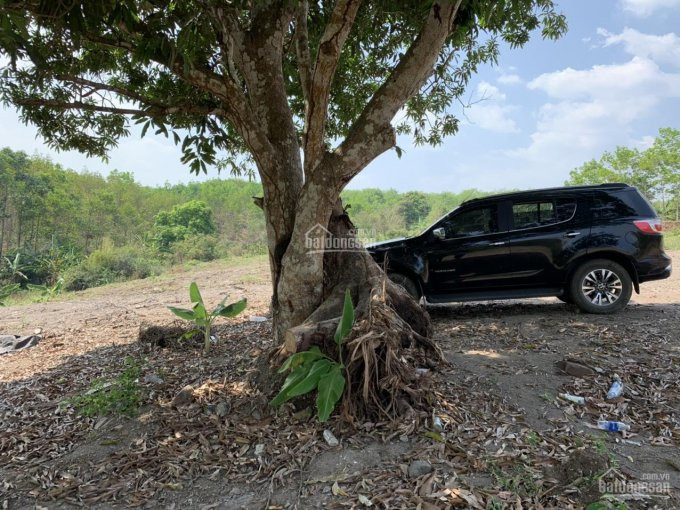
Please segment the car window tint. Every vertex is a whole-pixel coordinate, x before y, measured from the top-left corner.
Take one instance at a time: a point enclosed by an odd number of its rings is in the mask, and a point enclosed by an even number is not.
[[[592,215],[594,220],[600,220],[613,219],[625,217],[636,216],[636,210],[619,196],[612,194],[606,195],[602,195],[594,197],[593,200]]]
[[[495,207],[483,207],[462,212],[451,217],[442,224],[447,238],[480,235],[496,232],[498,231],[497,215]]]
[[[543,202],[519,203],[513,204],[513,224],[515,229],[531,228],[551,224],[556,222],[554,205],[552,201],[547,201]]]
[[[571,219],[575,213],[576,207],[576,201],[572,198],[562,198],[556,200],[556,217],[558,222],[566,221]]]

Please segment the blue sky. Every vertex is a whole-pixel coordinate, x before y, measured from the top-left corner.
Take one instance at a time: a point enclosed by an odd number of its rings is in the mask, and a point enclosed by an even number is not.
[[[571,169],[620,144],[646,148],[660,127],[680,127],[680,0],[558,0],[559,7],[568,18],[569,32],[557,41],[544,41],[538,35],[522,49],[503,48],[498,67],[486,66],[471,82],[468,94],[473,99],[486,98],[465,110],[459,133],[438,147],[413,147],[407,137],[397,142],[405,151],[401,159],[392,151],[376,159],[350,184],[351,188],[374,187],[429,191],[458,191],[469,188],[488,190],[541,187],[562,184]],[[163,137],[147,136],[141,140],[136,133],[120,142],[107,163],[72,152],[54,153],[37,138],[35,128],[21,124],[13,109],[0,110],[0,145],[46,155],[65,166],[78,170],[87,169],[105,174],[112,169],[131,171],[139,182],[150,185],[196,180],[181,163],[179,149]],[[207,177],[217,177],[214,169]]]

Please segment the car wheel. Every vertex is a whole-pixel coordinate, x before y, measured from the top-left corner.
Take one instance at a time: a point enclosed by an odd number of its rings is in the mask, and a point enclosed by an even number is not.
[[[630,299],[632,292],[632,280],[626,269],[617,263],[606,259],[596,259],[585,263],[576,270],[571,279],[571,296],[575,304],[582,310],[588,313],[605,314],[618,312],[626,306]]]
[[[400,286],[410,295],[417,301],[421,296],[419,288],[415,281],[410,278],[409,277],[399,273],[388,273],[389,279],[394,283]]]

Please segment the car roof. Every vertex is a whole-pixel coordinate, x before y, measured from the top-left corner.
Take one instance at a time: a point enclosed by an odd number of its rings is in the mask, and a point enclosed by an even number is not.
[[[604,183],[606,184],[576,186],[558,187],[529,190],[508,192],[506,193],[498,194],[467,200],[461,203],[461,206],[488,201],[495,201],[501,199],[521,197],[529,197],[535,195],[577,192],[605,190],[633,189],[626,183]]]

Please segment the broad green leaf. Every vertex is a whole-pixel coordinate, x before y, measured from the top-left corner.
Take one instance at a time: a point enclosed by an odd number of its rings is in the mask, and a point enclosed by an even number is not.
[[[342,317],[337,327],[334,338],[337,345],[341,344],[344,338],[348,335],[352,328],[354,321],[354,310],[350,291],[347,288],[345,295]]]
[[[316,345],[309,350],[296,353],[287,358],[281,367],[278,371],[279,373],[283,373],[290,369],[294,369],[301,364],[313,361],[320,358],[323,358],[324,356]]]
[[[195,315],[193,310],[186,309],[173,307],[168,307],[169,310],[174,314],[183,319],[192,321],[195,319]]]
[[[327,374],[320,378],[318,383],[317,406],[317,415],[320,422],[327,421],[344,391],[345,383],[345,378],[342,372],[342,367],[337,363]]]
[[[196,318],[202,319],[206,319],[207,317],[207,312],[204,305],[200,302],[199,302],[195,304],[193,308],[194,312]]]
[[[317,388],[320,378],[327,374],[334,364],[334,363],[327,359],[323,358],[318,360],[313,363],[306,377],[292,387],[290,389],[287,393],[287,399],[305,394]]]
[[[224,306],[220,305],[215,311],[214,314],[223,317],[234,317],[241,313],[246,307],[247,303],[247,299],[245,298],[237,302]]]
[[[193,303],[198,303],[202,305],[204,305],[203,300],[196,282],[192,282],[190,285],[189,290],[190,298]]]
[[[281,405],[288,400],[288,394],[292,387],[293,387],[306,377],[312,365],[307,364],[305,365],[301,365],[291,372],[284,382],[280,391],[269,404],[275,406]]]

